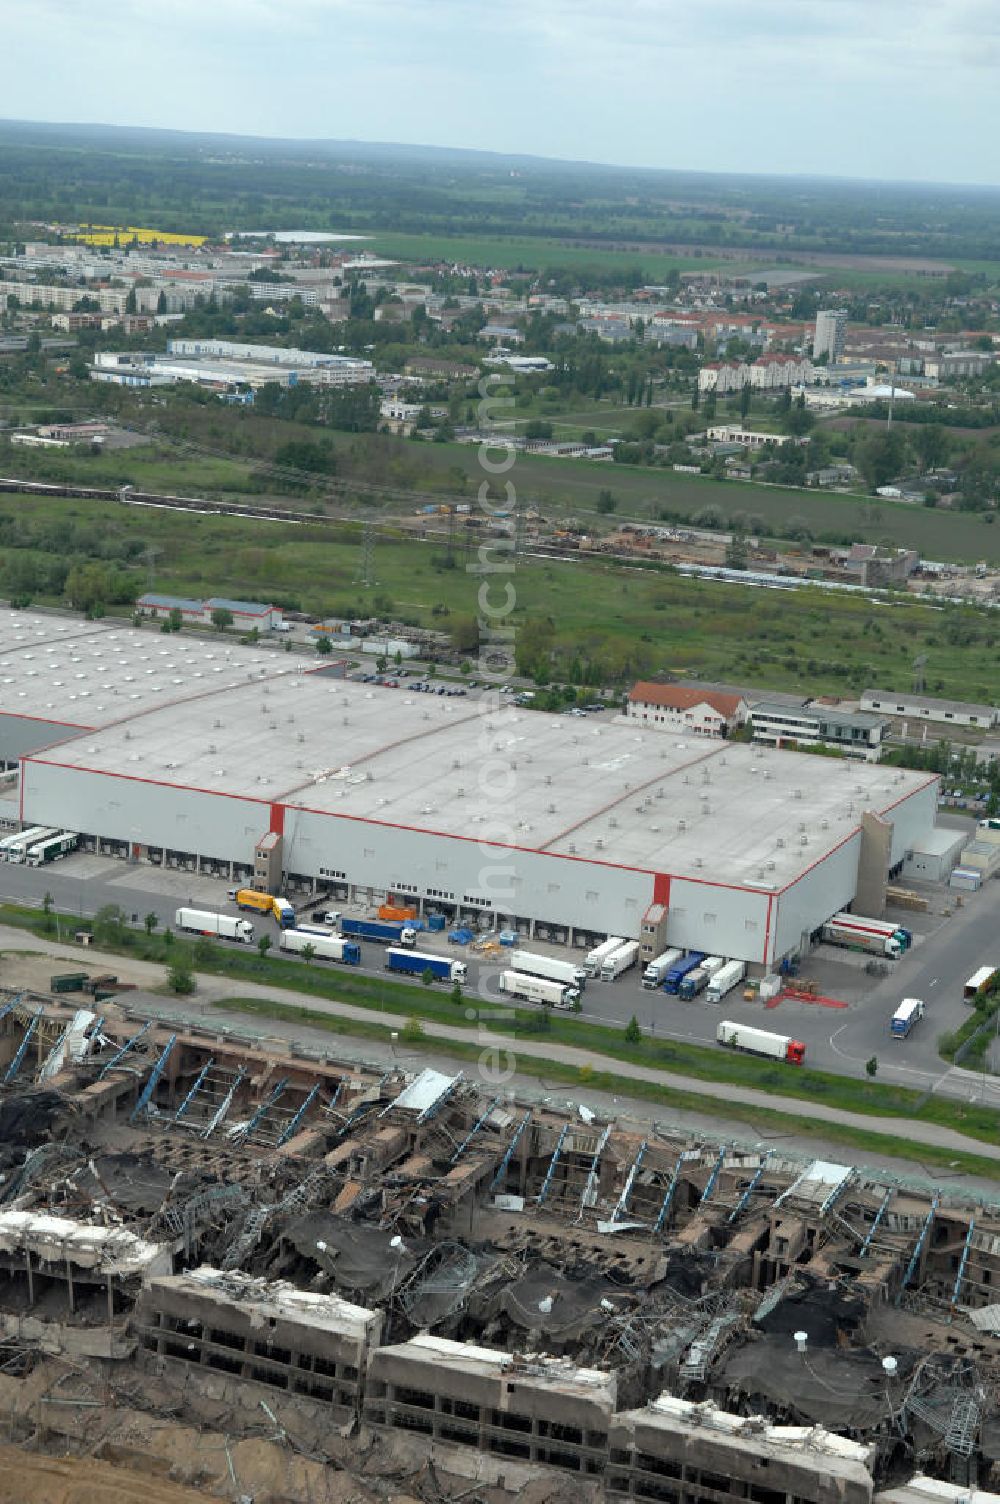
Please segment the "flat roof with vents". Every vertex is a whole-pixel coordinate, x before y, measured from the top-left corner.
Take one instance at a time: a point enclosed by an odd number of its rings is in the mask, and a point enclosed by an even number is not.
[[[530,850],[765,889],[785,887],[857,831],[864,811],[887,815],[899,801],[937,781],[928,774],[642,729],[633,722],[564,717],[462,698],[431,697],[320,677],[299,659],[279,677],[257,679],[255,657],[236,652],[229,674],[198,683],[197,692],[170,704],[122,705],[123,719],[37,755],[38,761],[239,796],[412,830],[476,838]],[[159,642],[153,634],[138,634],[144,649]]]

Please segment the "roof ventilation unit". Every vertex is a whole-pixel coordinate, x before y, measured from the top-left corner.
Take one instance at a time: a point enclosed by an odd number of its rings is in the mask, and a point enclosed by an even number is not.
[[[679,833],[683,833],[687,828],[687,823],[686,819],[679,819],[677,823],[677,828]]]
[[[786,844],[785,838],[782,836],[778,836],[776,840],[776,845],[778,849],[783,849]]]

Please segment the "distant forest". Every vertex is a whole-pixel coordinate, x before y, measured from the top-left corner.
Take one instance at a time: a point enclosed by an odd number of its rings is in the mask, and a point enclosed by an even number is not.
[[[269,228],[551,238],[578,245],[657,248],[700,247],[994,260],[1000,240],[1000,190],[798,178],[742,177],[611,167],[467,151],[337,142],[288,142],[122,128],[0,122],[0,235],[10,238],[16,225],[33,220],[132,224],[204,233]],[[683,147],[666,142],[665,153],[680,156]]]

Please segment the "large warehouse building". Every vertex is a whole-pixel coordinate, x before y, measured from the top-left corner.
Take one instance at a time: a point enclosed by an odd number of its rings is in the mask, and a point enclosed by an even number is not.
[[[938,780],[923,774],[742,745],[654,734],[630,723],[587,720],[346,682],[288,655],[12,611],[0,618],[0,758],[22,766],[14,817],[80,831],[88,843],[135,859],[177,863],[240,879],[268,869],[280,880],[315,882],[358,903],[405,894],[419,906],[581,945],[609,933],[710,950],[769,968],[860,892],[874,891],[933,827]]]

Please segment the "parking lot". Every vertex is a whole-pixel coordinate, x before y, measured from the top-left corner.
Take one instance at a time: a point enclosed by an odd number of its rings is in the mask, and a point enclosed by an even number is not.
[[[745,1000],[740,985],[719,1006],[706,1003],[703,995],[689,1003],[640,986],[641,968],[632,968],[615,983],[589,982],[582,995],[582,1016],[598,1023],[624,1028],[634,1014],[645,1034],[713,1046],[720,1018],[743,1020],[805,1042],[808,1065],[850,1075],[861,1074],[872,1055],[879,1060],[878,1078],[929,1089],[949,1073],[936,1048],[940,1034],[957,1029],[969,1014],[961,995],[964,981],[978,966],[1000,960],[996,918],[996,889],[991,884],[979,893],[962,895],[961,908],[946,888],[929,889],[930,913],[897,912],[889,916],[914,931],[914,945],[898,962],[887,963],[885,976],[873,976],[866,970],[867,956],[823,945],[814,950],[801,967],[799,980],[812,981],[823,1001],[800,1001],[784,996],[773,1006]],[[139,925],[147,913],[156,913],[160,927],[173,926],[176,907],[190,905],[224,913],[237,913],[224,881],[176,870],[77,853],[47,868],[0,865],[0,899],[39,904],[48,890],[58,910],[91,918],[105,904],[117,904]],[[469,997],[507,1002],[497,994],[497,976],[511,952],[502,948],[494,957],[482,958],[473,947],[449,945],[446,933],[423,931],[418,948],[464,960],[470,970],[466,987]],[[893,1039],[888,1028],[893,1013],[906,995],[923,999],[927,1014],[906,1039]],[[363,942],[361,971],[385,977],[382,945]],[[270,934],[277,956],[279,931],[273,919],[250,914],[258,936]],[[301,920],[310,924],[313,912],[329,907],[322,899],[308,902],[298,899]],[[565,959],[565,948],[532,941],[529,948]],[[337,905],[345,913],[368,918],[366,910]],[[569,953],[582,963],[583,951]]]

